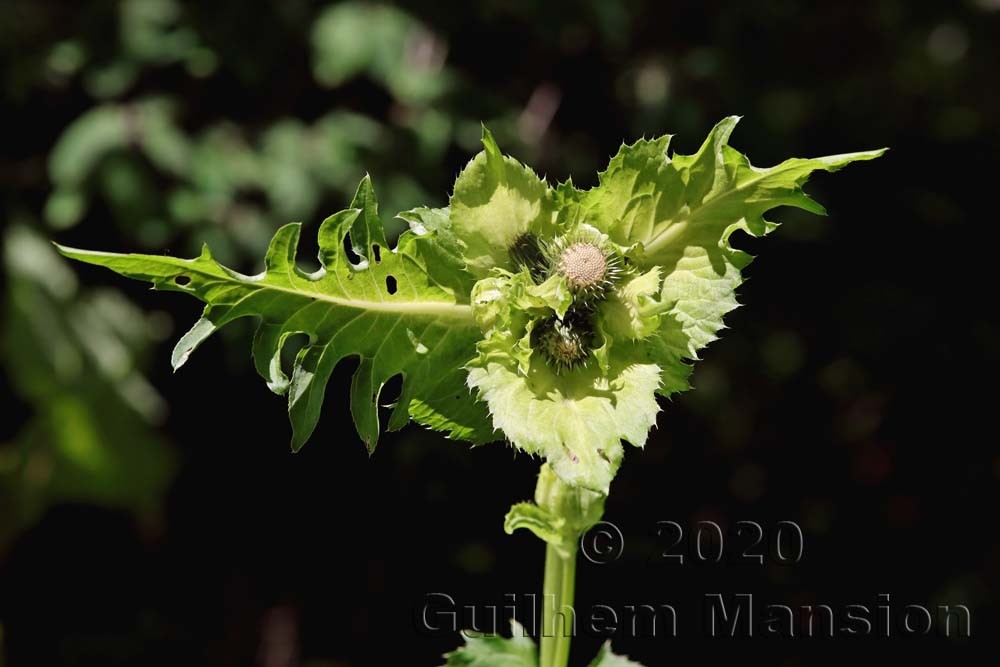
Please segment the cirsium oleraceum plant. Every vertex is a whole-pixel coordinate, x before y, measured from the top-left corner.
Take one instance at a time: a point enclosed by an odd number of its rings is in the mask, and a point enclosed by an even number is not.
[[[752,257],[729,244],[734,231],[761,237],[777,227],[763,216],[777,206],[791,206],[822,215],[826,211],[801,188],[813,171],[835,171],[851,162],[877,158],[884,150],[785,161],[771,168],[757,168],[727,143],[738,117],[721,120],[693,155],[670,154],[670,135],[622,146],[592,189],[580,190],[570,182],[552,186],[519,161],[504,155],[484,128],[483,149],[458,176],[447,208],[417,208],[398,214],[410,227],[390,249],[369,178],[363,180],[350,207],[327,218],[318,229],[320,269],[309,274],[296,265],[299,223],[280,227],[269,245],[262,274],[245,276],[216,263],[207,247],[194,259],[98,252],[59,247],[63,255],[153,283],[154,288],[187,292],[206,303],[203,315],[175,346],[171,363],[177,369],[212,332],[240,317],[259,318],[253,343],[254,364],[273,392],[287,396],[293,449],[303,447],[318,422],[328,379],[340,359],[360,360],[352,381],[350,408],[360,439],[373,451],[381,429],[378,411],[381,389],[391,377],[402,376],[404,384],[386,425],[392,431],[411,421],[475,444],[504,439],[518,449],[544,459],[535,503],[516,504],[507,518],[507,529],[526,527],[548,543],[545,585],[562,602],[571,601],[575,539],[602,516],[604,498],[623,459],[624,442],[642,448],[660,410],[658,399],[687,389],[692,364],[723,327],[723,316],[737,307],[736,290]],[[449,664],[565,666],[569,637],[545,637],[538,657],[530,640],[474,640],[448,657]],[[286,374],[280,354],[287,340],[301,333],[309,338]],[[593,665],[623,664],[606,649]]]

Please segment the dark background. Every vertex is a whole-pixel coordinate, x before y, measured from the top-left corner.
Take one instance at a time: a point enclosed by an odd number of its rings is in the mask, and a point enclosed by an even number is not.
[[[318,430],[305,450],[292,456],[283,405],[254,374],[249,357],[249,323],[236,324],[204,345],[180,374],[169,372],[169,347],[200,310],[181,294],[155,294],[94,268],[64,265],[44,241],[102,249],[191,255],[204,240],[236,269],[256,270],[273,229],[292,218],[312,225],[345,205],[361,174],[371,171],[385,216],[418,205],[443,205],[456,173],[477,149],[480,120],[493,129],[502,148],[551,178],[589,186],[621,141],[673,132],[675,150],[691,153],[721,116],[744,115],[731,143],[756,163],[890,146],[886,157],[814,179],[807,189],[831,211],[828,220],[779,210],[784,226],[768,239],[738,242],[758,256],[724,338],[709,348],[693,373],[695,390],[666,405],[644,451],[629,451],[606,509],[627,539],[622,559],[605,567],[579,563],[578,606],[672,603],[679,613],[679,638],[613,636],[616,649],[652,667],[696,658],[787,665],[839,664],[855,656],[921,664],[985,664],[997,625],[997,509],[995,272],[1000,36],[1000,5],[996,1],[867,3],[507,2],[326,5],[314,2],[69,2],[8,0],[0,6],[3,137],[0,158],[5,267],[0,452],[0,664],[24,665],[433,665],[460,641],[453,632],[420,633],[413,624],[426,592],[449,592],[460,605],[503,604],[502,594],[539,591],[543,549],[529,534],[504,535],[501,519],[511,503],[531,496],[538,463],[499,444],[473,450],[414,427],[385,437],[370,459],[349,423],[346,364],[334,375]],[[708,640],[701,629],[700,595],[754,591],[757,603],[879,605],[888,593],[896,624],[905,605],[965,604],[972,612],[972,639],[894,636],[887,638]],[[772,543],[778,520],[801,524],[806,551],[798,564],[696,563],[657,562],[656,521],[675,520],[691,532],[698,521],[715,520],[726,530],[728,554],[738,553],[734,522],[757,520]],[[577,639],[573,664],[584,665],[601,640]],[[302,256],[311,258],[315,245],[306,232]]]

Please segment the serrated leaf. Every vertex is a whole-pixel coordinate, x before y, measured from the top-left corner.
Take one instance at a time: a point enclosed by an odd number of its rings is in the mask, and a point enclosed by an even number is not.
[[[469,369],[469,382],[489,404],[495,428],[526,452],[543,456],[566,483],[606,494],[623,456],[622,440],[642,447],[659,409],[654,395],[660,384],[660,367],[651,363],[642,363],[626,354],[616,356],[606,375],[595,365],[571,373],[557,374],[549,370],[539,355],[534,355],[527,373],[520,372],[514,357],[503,358],[498,353],[482,364]]]
[[[186,292],[207,303],[202,317],[178,343],[171,360],[176,369],[183,365],[193,350],[217,329],[240,317],[255,316],[261,319],[253,345],[255,366],[273,391],[288,395],[288,410],[293,429],[292,448],[297,450],[309,439],[320,416],[326,384],[336,364],[346,357],[360,360],[351,386],[351,412],[359,434],[370,451],[375,447],[380,429],[378,409],[381,390],[390,377],[403,375],[403,389],[390,418],[390,427],[399,428],[409,417],[454,437],[481,443],[493,437],[484,408],[468,392],[462,367],[473,354],[479,335],[467,298],[435,280],[412,232],[403,235],[395,249],[388,248],[369,179],[365,177],[350,208],[327,218],[318,230],[320,270],[310,274],[297,267],[295,259],[301,225],[295,222],[278,229],[267,250],[264,272],[253,277],[240,274],[217,263],[206,246],[200,257],[189,260],[153,255],[126,255],[60,248],[68,257],[109,268],[128,277],[153,282],[154,288]],[[290,376],[281,369],[281,351],[291,336],[305,334],[309,342],[298,352]],[[343,247],[347,238],[359,261],[353,262]]]
[[[514,159],[501,153],[491,133],[483,127],[483,149],[463,170],[456,181],[450,203],[452,229],[461,244],[466,265],[476,277],[485,277],[492,268],[514,269],[508,250],[516,239],[529,232],[538,235],[551,234],[554,212],[551,189],[534,172]]]
[[[812,171],[835,171],[854,161],[875,159],[886,149],[807,159],[792,158],[772,168],[754,168],[746,157],[728,145],[729,136],[740,118],[731,116],[718,123],[695,155],[666,155],[670,137],[623,146],[600,177],[600,184],[580,197],[587,218],[623,246],[640,245],[634,259],[641,268],[660,267],[664,277],[660,295],[667,315],[663,318],[662,337],[678,355],[695,359],[699,350],[717,338],[725,314],[737,307],[735,291],[742,279],[740,272],[753,258],[730,245],[731,234],[740,229],[753,236],[763,236],[777,227],[763,218],[767,210],[786,205],[825,215],[825,210],[801,190]]]
[[[522,626],[515,621],[511,621],[513,636],[509,639],[498,636],[471,636],[464,632],[465,645],[454,651],[445,655],[446,661],[443,667],[538,667],[538,655],[535,643],[526,634]]]
[[[640,663],[630,660],[626,657],[617,655],[612,652],[610,640],[603,644],[598,654],[588,667],[643,667]]]

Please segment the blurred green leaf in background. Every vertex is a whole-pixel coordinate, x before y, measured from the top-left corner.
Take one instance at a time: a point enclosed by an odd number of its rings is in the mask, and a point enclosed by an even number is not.
[[[172,451],[155,429],[163,418],[167,406],[142,374],[145,361],[164,326],[163,317],[147,317],[114,289],[82,290],[73,274],[49,243],[25,225],[8,227],[3,238],[7,284],[2,335],[2,354],[6,373],[18,393],[31,406],[32,416],[11,442],[0,447],[0,544],[10,540],[16,531],[34,521],[53,502],[86,502],[135,510],[148,519],[155,520],[158,504],[173,471]]]

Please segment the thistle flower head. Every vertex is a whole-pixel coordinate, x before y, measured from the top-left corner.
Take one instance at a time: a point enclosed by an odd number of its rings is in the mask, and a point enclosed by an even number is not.
[[[592,287],[602,282],[605,278],[607,272],[608,264],[603,252],[597,246],[584,242],[576,242],[565,250],[560,256],[558,270],[567,280],[569,284],[579,289]]]
[[[545,249],[551,271],[560,274],[575,296],[585,302],[590,302],[600,299],[616,284],[623,272],[623,261],[620,251],[601,234],[583,229],[556,238]]]
[[[592,349],[593,334],[585,317],[574,313],[568,313],[562,321],[554,316],[544,321],[534,332],[535,348],[541,352],[557,373],[585,365]]]

